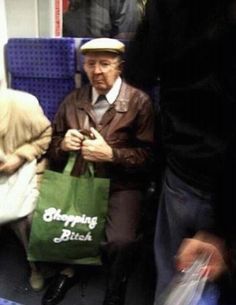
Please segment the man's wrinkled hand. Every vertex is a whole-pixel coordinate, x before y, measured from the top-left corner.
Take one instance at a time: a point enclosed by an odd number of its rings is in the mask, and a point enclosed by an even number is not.
[[[84,139],[84,137],[82,133],[81,133],[76,129],[69,129],[66,133],[63,140],[62,139],[61,145],[61,149],[64,151],[76,151],[81,149],[81,144]]]
[[[98,131],[93,128],[89,129],[91,130],[92,139],[86,139],[83,141],[81,150],[83,158],[86,160],[96,162],[112,162],[113,158],[113,153],[112,149],[107,143]]]

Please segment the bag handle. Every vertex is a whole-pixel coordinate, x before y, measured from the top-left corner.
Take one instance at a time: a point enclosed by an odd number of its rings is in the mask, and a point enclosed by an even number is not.
[[[86,168],[85,173],[81,176],[87,177],[85,178],[94,177],[95,173],[94,168],[94,164],[92,162],[88,161],[86,163]]]
[[[70,175],[76,160],[77,154],[72,152],[68,154],[69,155],[67,163],[63,171],[63,174]],[[86,161],[86,168],[85,173],[81,176],[88,177],[94,177],[94,164],[92,162],[88,161],[87,163]]]

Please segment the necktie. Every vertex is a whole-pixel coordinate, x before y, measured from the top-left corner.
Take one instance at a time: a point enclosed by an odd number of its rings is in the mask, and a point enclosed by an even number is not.
[[[100,95],[97,100],[93,107],[96,117],[97,122],[99,123],[101,120],[104,114],[108,109],[110,105],[109,104],[105,96],[104,95]]]

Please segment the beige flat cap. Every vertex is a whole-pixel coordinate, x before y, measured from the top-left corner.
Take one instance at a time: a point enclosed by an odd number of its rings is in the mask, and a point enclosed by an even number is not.
[[[125,46],[123,43],[116,39],[108,38],[96,38],[87,42],[81,46],[80,50],[82,54],[85,54],[89,52],[110,52],[114,53],[121,54],[125,52]]]

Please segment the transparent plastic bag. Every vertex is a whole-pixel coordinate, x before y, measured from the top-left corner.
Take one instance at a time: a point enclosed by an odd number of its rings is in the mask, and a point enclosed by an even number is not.
[[[183,272],[178,273],[174,278],[169,286],[159,299],[155,303],[155,305],[198,305],[202,297],[204,289],[207,283],[207,274],[202,273],[203,268],[207,266],[211,256],[205,257],[207,256],[202,256],[193,262],[193,263],[188,269]],[[213,303],[216,304],[217,302]]]

